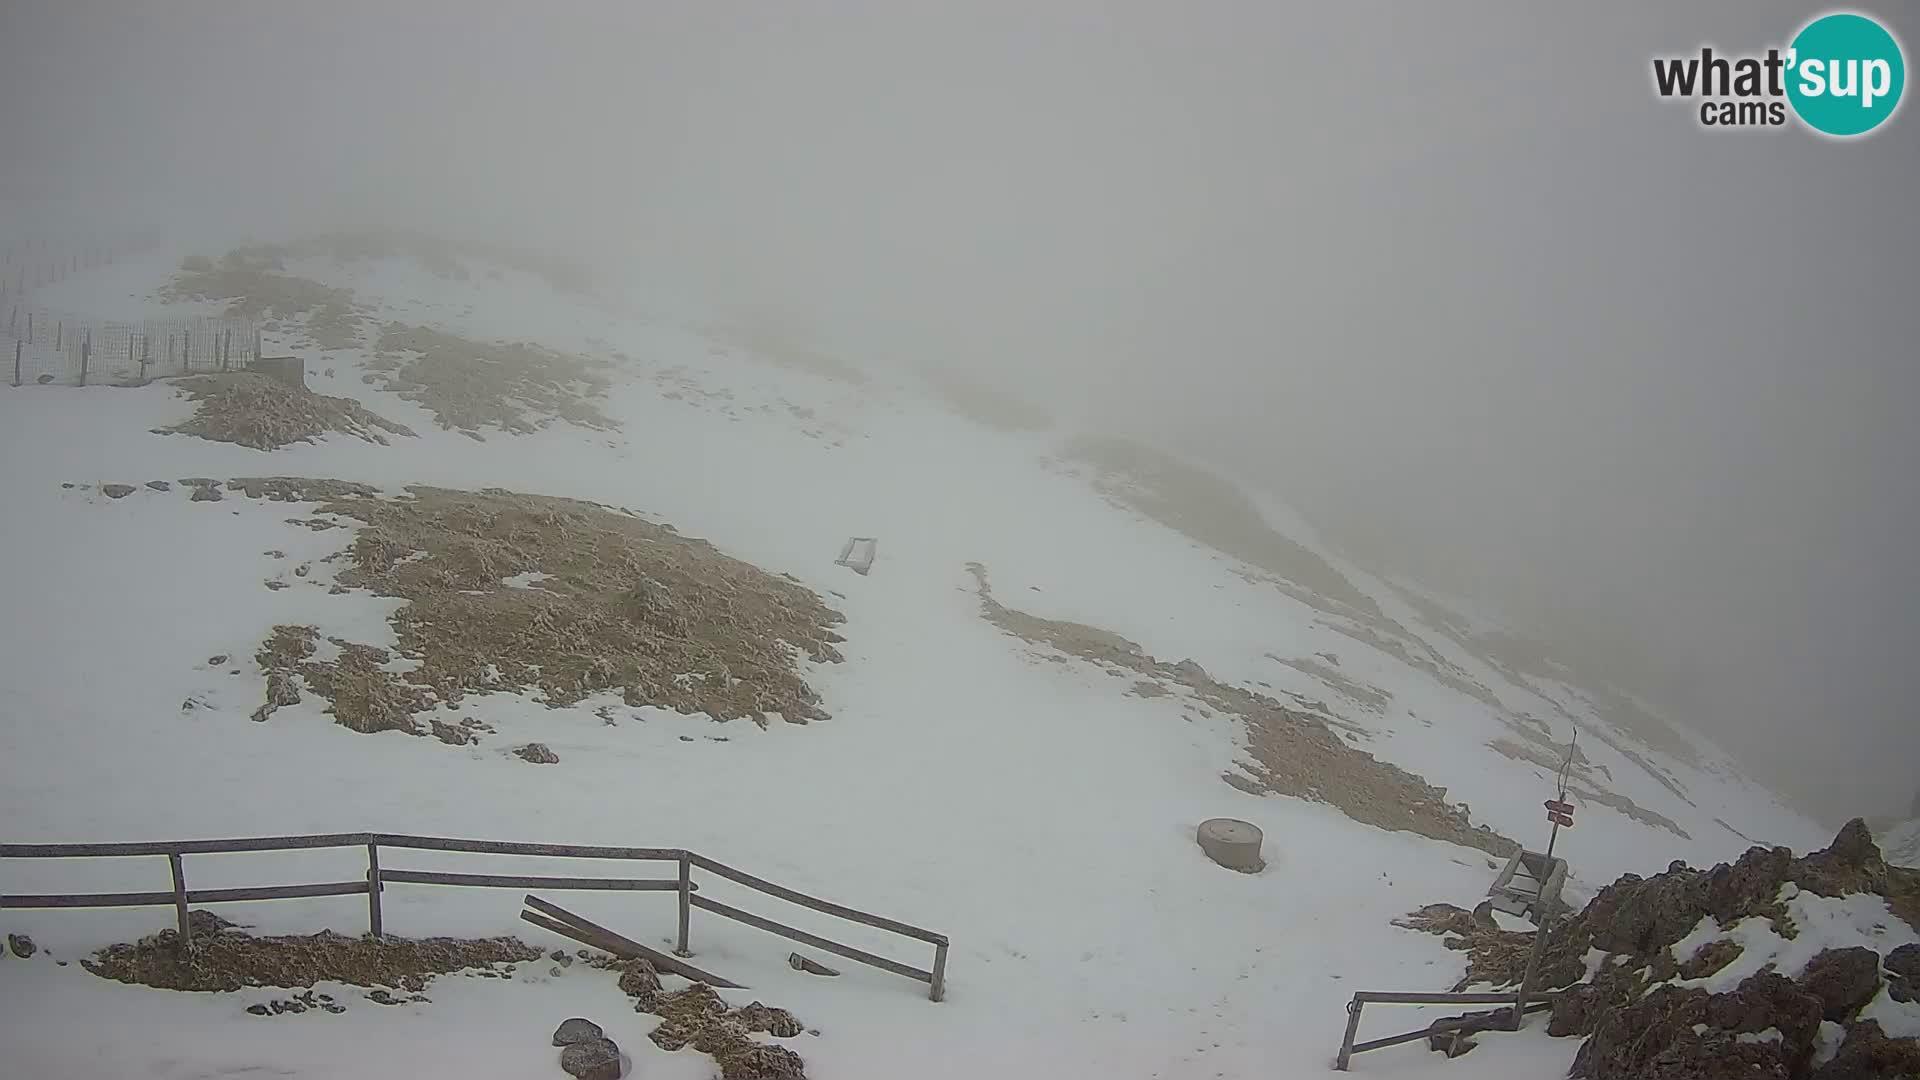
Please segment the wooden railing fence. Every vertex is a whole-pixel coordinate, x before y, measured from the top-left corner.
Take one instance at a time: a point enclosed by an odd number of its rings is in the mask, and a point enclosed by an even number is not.
[[[189,905],[198,904],[366,894],[370,930],[375,938],[383,936],[381,894],[389,883],[467,887],[676,892],[678,899],[678,955],[690,956],[691,910],[697,908],[926,984],[932,1001],[944,1000],[947,936],[821,899],[757,877],[685,849],[523,843],[372,833],[344,833],[293,836],[157,842],[57,844],[0,844],[0,859],[76,858],[166,856],[173,881],[169,891],[36,894],[0,894],[0,909],[173,906],[183,947],[192,948]],[[365,880],[244,888],[188,889],[183,859],[186,855],[362,847],[368,852]],[[821,913],[933,945],[932,969],[925,970],[841,943],[702,896],[692,874],[695,867],[754,890]],[[434,872],[391,868],[381,864],[381,848],[492,854],[677,863],[678,874],[673,878],[583,877]]]

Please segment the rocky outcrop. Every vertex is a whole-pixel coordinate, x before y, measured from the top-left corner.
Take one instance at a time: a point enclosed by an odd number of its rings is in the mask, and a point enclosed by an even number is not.
[[[1803,987],[1821,1001],[1824,1019],[1842,1023],[1874,998],[1880,987],[1881,956],[1874,950],[1863,946],[1825,950],[1812,959],[1798,981]]]
[[[1684,1077],[1708,1080],[1803,1076],[1821,1020],[1819,1001],[1779,974],[1765,971],[1748,978],[1732,993],[1713,995],[1701,990],[1661,986],[1623,1010],[1601,1012],[1588,1040],[1581,1046],[1569,1075],[1580,1080],[1679,1080]]]
[[[1920,1075],[1920,1042],[1910,1038],[1899,1039],[1889,1038],[1876,1021],[1868,1020],[1851,1026],[1837,1056],[1811,1073],[1811,1080],[1909,1080]]]
[[[1651,879],[1627,874],[1601,891],[1586,908],[1550,931],[1540,967],[1541,989],[1563,988],[1552,1009],[1549,1035],[1586,1037],[1570,1074],[1578,1080],[1659,1080],[1778,1077],[1782,1080],[1878,1080],[1882,1077],[1919,1077],[1920,1041],[1890,1037],[1859,1013],[1883,991],[1898,1003],[1920,997],[1920,945],[1905,945],[1883,958],[1868,942],[1821,951],[1793,978],[1768,964],[1724,993],[1725,983],[1698,985],[1742,958],[1754,944],[1719,937],[1680,957],[1672,947],[1704,925],[1726,927],[1751,918],[1765,919],[1782,939],[1800,934],[1783,899],[1798,890],[1826,897],[1866,894],[1882,896],[1895,916],[1911,921],[1920,886],[1904,869],[1887,866],[1863,821],[1847,824],[1826,849],[1797,858],[1788,849],[1755,847],[1733,863],[1699,871],[1678,862]],[[1414,912],[1398,925],[1444,935],[1448,947],[1469,953],[1468,975],[1456,986],[1516,987],[1531,949],[1533,935],[1489,928],[1460,908],[1440,904]],[[1833,1060],[1815,1064],[1822,1023],[1839,1024],[1845,1038]],[[1588,959],[1596,950],[1605,956],[1588,978]]]

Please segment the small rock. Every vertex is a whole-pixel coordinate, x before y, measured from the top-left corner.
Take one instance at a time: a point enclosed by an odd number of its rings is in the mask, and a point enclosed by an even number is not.
[[[171,487],[170,483],[163,480],[154,480],[146,482],[146,487],[156,491],[170,491]]]
[[[552,977],[561,977],[564,973],[563,969],[560,966],[556,965],[549,968],[549,975]]]
[[[432,735],[440,741],[446,744],[455,746],[466,745],[473,741],[471,734],[467,729],[448,724],[429,717],[429,723]]]
[[[681,735],[678,740],[685,742],[692,742],[696,741],[693,736],[685,735]]]
[[[133,493],[135,488],[130,485],[113,483],[102,485],[101,491],[109,497],[115,499],[123,498]]]
[[[60,486],[64,489],[76,489],[76,484],[69,482],[63,482]]]
[[[207,659],[207,666],[212,667],[217,667],[226,663],[230,657],[226,654],[218,654]]]
[[[570,966],[574,959],[562,949],[556,949],[550,955],[550,959],[564,966]]]
[[[271,1015],[271,1011],[266,1004],[255,1004],[246,1008],[246,1012],[254,1015],[263,1016]]]
[[[618,986],[621,991],[645,1004],[663,988],[657,973],[651,962],[643,958],[637,958],[627,962],[623,967]]]
[[[800,1035],[805,1028],[788,1010],[767,1006],[757,1000],[739,1010],[738,1018],[750,1032],[765,1032],[777,1038],[790,1038]]]
[[[514,751],[515,756],[531,763],[544,764],[559,763],[559,757],[544,744],[535,742],[528,744]]]
[[[304,578],[307,577],[310,571],[310,566],[307,564],[301,564],[295,568],[294,572],[296,577]]]
[[[604,1038],[597,1038],[565,1046],[560,1055],[560,1068],[578,1080],[619,1080],[622,1070],[619,1047],[612,1041]]]
[[[599,1025],[585,1018],[575,1017],[563,1021],[554,1032],[552,1038],[552,1046],[565,1046],[604,1038],[604,1031]]]
[[[1889,993],[1895,1002],[1908,1003],[1920,1001],[1920,944],[1909,943],[1896,948],[1885,957],[1884,966],[1888,973]]]
[[[384,1005],[399,1005],[403,1002],[395,998],[387,989],[376,989],[369,992],[366,997],[377,1004]]]
[[[31,938],[23,934],[7,934],[7,942],[14,955],[24,959],[33,956],[37,948]]]
[[[219,501],[223,500],[223,494],[217,487],[207,486],[195,487],[190,501],[198,502],[203,501]]]
[[[582,948],[575,951],[578,959],[587,960],[591,958],[591,953],[589,949]]]

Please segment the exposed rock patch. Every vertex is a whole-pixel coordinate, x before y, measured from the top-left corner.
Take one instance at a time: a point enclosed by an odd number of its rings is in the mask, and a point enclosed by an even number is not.
[[[788,1012],[756,1001],[734,1010],[710,987],[697,982],[683,990],[663,993],[657,972],[644,958],[613,964],[620,971],[619,988],[635,999],[636,1010],[660,1016],[662,1021],[648,1037],[659,1047],[672,1052],[688,1046],[713,1056],[720,1066],[722,1080],[805,1080],[804,1061],[793,1050],[755,1040],[754,1034],[767,1034],[777,1038],[792,1038],[804,1033],[806,1027]]]
[[[169,428],[155,429],[160,434],[179,433],[268,451],[296,443],[312,442],[329,433],[341,433],[386,446],[385,433],[412,438],[415,433],[405,426],[381,417],[349,398],[320,395],[256,373],[238,372],[193,377],[178,384],[198,407],[193,418]]]
[[[117,981],[175,990],[230,991],[246,987],[310,987],[322,979],[362,986],[382,986],[418,992],[435,976],[470,969],[492,971],[495,966],[538,959],[540,951],[514,938],[464,939],[350,938],[327,930],[310,936],[255,937],[206,912],[196,911],[192,913],[193,950],[181,950],[176,930],[167,929],[133,943],[109,946],[80,963],[90,973]]]

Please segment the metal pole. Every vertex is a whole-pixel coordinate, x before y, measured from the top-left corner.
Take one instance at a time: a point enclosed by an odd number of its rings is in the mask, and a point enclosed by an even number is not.
[[[16,339],[12,385],[16,387],[21,386],[21,362],[24,343]]]
[[[1546,880],[1551,871],[1553,852],[1561,826],[1557,819],[1552,826],[1546,852],[1547,865],[1541,869],[1540,891],[1536,896],[1536,917],[1540,920],[1518,994],[1508,1024],[1509,1030],[1519,1030],[1523,1020],[1525,1008],[1535,980],[1549,930],[1558,907],[1558,898],[1546,896]],[[1577,750],[1577,727],[1574,727],[1567,757],[1560,771],[1557,800],[1562,802],[1566,801],[1568,780]]]

